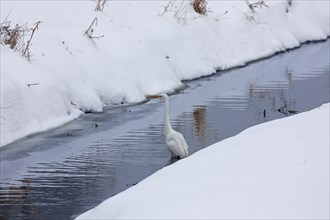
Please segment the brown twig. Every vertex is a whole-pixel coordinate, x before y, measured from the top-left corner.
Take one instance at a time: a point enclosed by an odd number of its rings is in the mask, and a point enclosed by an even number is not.
[[[32,28],[32,32],[30,38],[27,42],[26,46],[22,53],[24,57],[25,57],[29,60],[30,60],[30,56],[31,54],[30,50],[32,39],[36,30],[38,30],[40,23],[41,23],[43,22],[39,21],[33,25],[36,25],[34,26],[36,27]]]
[[[103,37],[104,37],[104,35],[100,36],[92,36],[94,31],[94,27],[97,26],[98,22],[98,21],[97,17],[95,17],[92,22],[88,28],[85,32],[85,36],[86,35],[91,39],[95,39],[93,38],[99,39]]]
[[[96,11],[103,11],[105,5],[107,0],[98,0],[97,3],[95,10]]]
[[[39,83],[31,83],[26,85],[29,87],[32,86],[39,85]]]

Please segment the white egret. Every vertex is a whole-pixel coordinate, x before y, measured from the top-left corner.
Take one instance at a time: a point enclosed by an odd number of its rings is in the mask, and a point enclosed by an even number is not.
[[[179,158],[184,158],[188,156],[188,146],[185,139],[182,134],[174,130],[171,126],[169,119],[169,97],[165,94],[159,94],[161,95],[153,96],[148,96],[148,98],[159,98],[163,99],[164,103],[164,135],[166,143],[168,148],[171,153],[172,157]]]

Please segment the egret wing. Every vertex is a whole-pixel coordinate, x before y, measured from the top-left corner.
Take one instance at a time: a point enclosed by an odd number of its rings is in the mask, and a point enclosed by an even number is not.
[[[187,157],[188,155],[188,146],[182,134],[173,130],[170,132],[169,132],[166,138],[166,142],[170,151],[175,155],[178,156],[183,157]]]

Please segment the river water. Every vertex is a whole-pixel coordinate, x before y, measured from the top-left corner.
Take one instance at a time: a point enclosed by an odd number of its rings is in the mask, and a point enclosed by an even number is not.
[[[71,219],[95,206],[104,200],[130,187],[160,169],[177,161],[171,158],[162,135],[163,123],[163,105],[158,99],[132,106],[124,106],[106,109],[103,114],[87,114],[74,121],[54,130],[30,136],[14,143],[1,148],[0,219]],[[312,109],[329,101],[330,62],[329,51],[330,40],[323,42],[306,44],[298,49],[278,54],[270,58],[251,63],[245,67],[220,72],[212,76],[185,82],[187,88],[170,96],[170,116],[173,127],[184,135],[188,142],[190,155],[214,143],[235,135],[247,128],[257,124],[288,116]]]

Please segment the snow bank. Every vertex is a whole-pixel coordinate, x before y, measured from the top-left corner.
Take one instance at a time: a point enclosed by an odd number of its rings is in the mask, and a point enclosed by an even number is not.
[[[290,117],[258,125],[250,128],[233,137],[217,143],[157,172],[129,189],[105,201],[93,209],[81,215],[76,219],[329,219],[329,118],[330,104],[328,103],[316,109]]]
[[[181,1],[174,2],[174,6],[167,12],[163,13],[168,1],[108,1],[103,12],[94,11],[95,1],[1,1],[1,23],[6,18],[14,24],[27,22],[31,28],[36,21],[42,21],[32,40],[32,59],[30,63],[18,53],[12,50],[1,44],[1,146],[2,146],[27,135],[54,127],[74,119],[84,112],[100,112],[105,105],[110,106],[125,103],[135,103],[145,100],[145,95],[172,91],[182,86],[182,80],[195,78],[213,73],[217,70],[243,65],[247,62],[298,46],[305,41],[326,39],[329,35],[329,1],[294,1],[291,7],[284,1],[267,1],[267,7],[257,8],[253,14],[244,1],[209,1],[208,7],[211,11],[208,16],[198,16],[188,3],[184,8],[182,16],[174,16],[176,8],[181,5]],[[84,33],[97,16],[97,25],[92,36],[101,38],[90,39]]]

